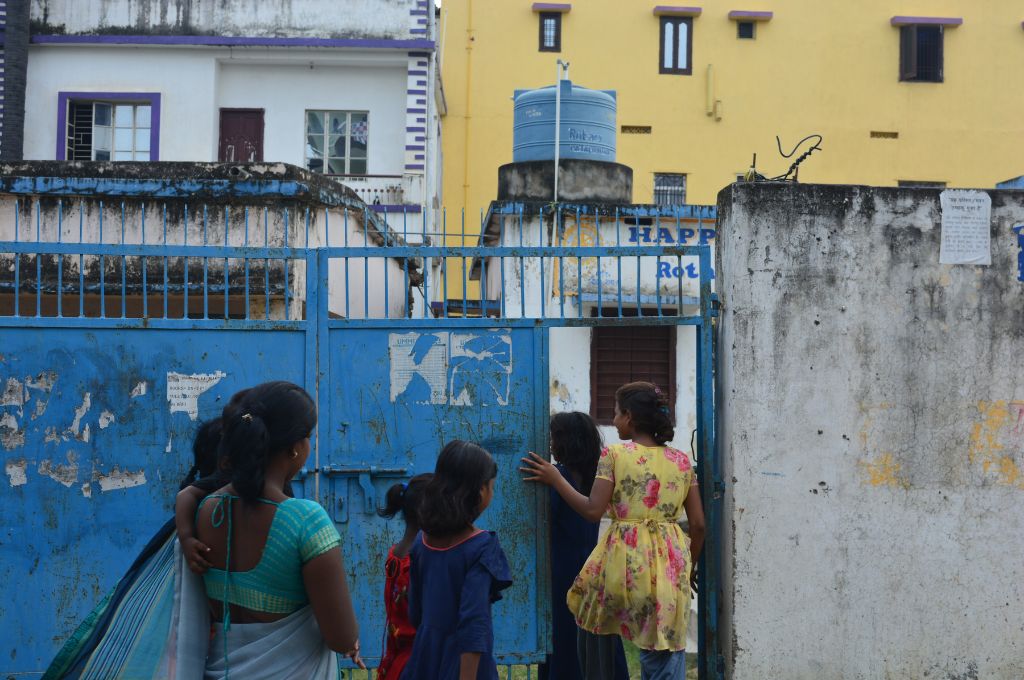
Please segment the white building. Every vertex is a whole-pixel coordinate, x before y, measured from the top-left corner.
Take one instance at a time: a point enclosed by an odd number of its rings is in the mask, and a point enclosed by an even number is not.
[[[285,162],[336,177],[382,214],[397,233],[432,232],[440,191],[439,118],[446,112],[436,59],[435,10],[429,0],[310,0],[213,2],[201,0],[33,0],[25,98],[24,159],[35,160]]]
[[[507,317],[570,319],[566,326],[550,329],[550,412],[578,410],[590,414],[598,423],[606,444],[619,441],[611,423],[616,387],[634,380],[650,380],[668,391],[674,410],[676,433],[672,445],[690,452],[690,434],[696,427],[697,327],[684,325],[572,326],[574,317],[690,316],[698,314],[700,275],[697,257],[598,257],[488,258],[474,262],[472,278],[482,279],[486,311],[498,313],[502,304]],[[588,246],[713,245],[716,233],[714,208],[696,206],[667,207],[635,204],[573,205],[495,201],[491,205],[480,244],[491,246]]]
[[[378,256],[374,251],[380,246],[405,244],[403,238],[351,191],[316,174],[281,163],[248,164],[245,168],[221,164],[151,162],[119,164],[33,162],[0,165],[0,241],[39,244],[40,254],[0,253],[0,316],[17,316],[17,298],[27,314],[63,317],[302,319],[306,313],[308,272],[306,250],[345,243],[357,253],[346,258],[330,258],[321,293],[327,293],[327,311],[335,318],[401,318],[427,315],[424,276],[438,277],[436,271],[425,272],[423,259]],[[298,249],[301,255],[227,258],[178,253],[171,257],[52,254],[46,244],[112,246],[115,254],[121,246],[215,246]]]

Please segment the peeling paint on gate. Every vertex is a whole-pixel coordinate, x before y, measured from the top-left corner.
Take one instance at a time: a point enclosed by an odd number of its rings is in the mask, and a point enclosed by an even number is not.
[[[0,656],[7,660],[16,648],[17,662],[8,662],[2,670],[24,672],[44,667],[63,641],[121,576],[127,563],[170,516],[179,481],[191,464],[190,444],[196,427],[190,402],[184,410],[171,413],[165,375],[176,372],[185,376],[215,376],[194,399],[196,420],[212,418],[235,391],[264,379],[270,365],[275,376],[304,384],[304,338],[301,332],[205,330],[199,342],[184,342],[196,337],[195,331],[157,332],[142,329],[96,328],[76,329],[25,327],[3,327],[3,356],[0,360],[0,433],[3,482],[11,502],[0,505],[0,526],[7,527],[10,541],[26,548],[0,562],[0,580],[8,585],[9,600],[0,607]]]
[[[373,604],[384,581],[380,567],[401,526],[381,521],[373,511],[392,483],[432,469],[443,443],[455,438],[477,441],[493,454],[499,467],[494,504],[479,518],[479,526],[499,532],[517,581],[495,608],[495,650],[500,654],[534,655],[547,637],[536,603],[546,601],[546,537],[537,527],[542,525],[547,496],[534,487],[524,487],[516,470],[519,456],[543,444],[548,419],[546,393],[546,365],[537,331],[531,328],[467,328],[456,321],[449,326],[395,329],[330,328],[330,369],[321,390],[329,394],[330,413],[321,413],[321,422],[337,424],[321,430],[320,451],[322,502],[337,523],[345,544],[360,546],[348,557],[358,618],[368,621],[366,656],[379,654],[381,626]]]
[[[417,404],[468,406],[508,405],[513,367],[511,335],[504,331],[485,331],[477,333],[453,332],[410,333],[390,333],[388,338],[390,402],[407,401]]]
[[[21,486],[27,484],[27,461],[24,459],[8,460],[5,464],[5,472],[8,477],[10,487]]]
[[[91,393],[87,392],[83,395],[82,404],[74,410],[75,416],[66,433],[77,439],[87,442],[89,441],[89,427],[87,423],[83,428],[81,425],[82,420],[89,411],[91,407]]]
[[[103,475],[95,475],[94,478],[99,484],[101,492],[106,492],[121,489],[126,489],[143,485],[147,483],[145,472],[142,470],[132,472],[125,470],[120,470],[116,465],[110,473]]]
[[[21,380],[13,376],[7,377],[2,394],[0,394],[0,409],[4,409],[0,416],[0,445],[6,450],[12,450],[24,446],[25,442],[24,420],[25,416],[25,406],[35,399],[34,406],[31,411],[30,420],[35,420],[45,413],[50,394],[57,377],[54,371],[46,371],[34,376],[28,376]]]
[[[198,400],[200,396],[208,391],[228,375],[218,370],[212,373],[200,373],[186,374],[175,372],[166,373],[167,395],[167,400],[169,404],[170,413],[185,412],[193,422],[198,419]]]
[[[39,475],[48,477],[68,488],[72,486],[77,482],[79,469],[78,456],[74,451],[69,451],[66,455],[66,463],[55,463],[50,460],[43,460],[39,462],[37,469]]]

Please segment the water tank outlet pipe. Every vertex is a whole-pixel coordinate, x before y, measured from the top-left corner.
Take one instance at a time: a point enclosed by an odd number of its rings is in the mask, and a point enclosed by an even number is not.
[[[568,78],[569,63],[562,60],[558,59],[556,63],[556,82],[555,86],[556,92],[554,148],[554,175],[553,202],[558,202],[559,165],[560,147],[560,114],[561,84],[563,77]]]

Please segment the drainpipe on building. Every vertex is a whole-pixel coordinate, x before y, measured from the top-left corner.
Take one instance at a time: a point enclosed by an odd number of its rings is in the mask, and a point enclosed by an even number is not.
[[[29,38],[30,12],[30,0],[9,0],[6,4],[6,22],[3,55],[4,59],[2,137],[0,141],[0,161],[15,161],[22,160],[24,155],[23,145],[24,141],[25,99]]]

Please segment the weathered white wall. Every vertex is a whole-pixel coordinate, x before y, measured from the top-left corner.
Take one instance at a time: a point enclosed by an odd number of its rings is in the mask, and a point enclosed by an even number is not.
[[[105,197],[65,197],[61,200],[0,194],[0,241],[128,244],[167,244],[199,246],[204,244],[203,202],[189,203],[187,223],[184,200]],[[206,205],[205,242],[211,245],[297,247],[347,244],[355,248],[366,247],[370,254],[379,243],[363,229],[362,211],[280,201],[272,205],[248,204],[241,197],[231,204]],[[330,259],[328,267],[328,310],[333,314],[350,318],[403,318],[408,308],[412,282],[400,260],[378,256]],[[289,319],[302,318],[302,304],[306,299],[306,266],[303,258],[288,261]],[[223,284],[225,264],[223,258],[189,259],[189,282],[200,287],[204,271],[212,288]],[[251,260],[252,315],[259,319],[264,315],[262,260]],[[76,254],[64,256],[62,273],[67,295],[78,293],[80,260]],[[244,300],[245,261],[233,258],[228,264],[234,303]],[[150,258],[147,291],[154,299],[163,290],[162,258]],[[110,295],[120,290],[120,258],[107,256],[102,262]],[[100,283],[100,256],[88,255],[80,259],[86,286]],[[35,257],[24,258],[19,273],[25,292],[35,292]],[[184,280],[182,257],[169,258],[169,283],[180,285]],[[280,285],[286,272],[282,259],[270,260],[270,285]],[[141,258],[129,257],[127,283],[132,286],[140,282]],[[14,258],[0,258],[0,268],[8,282],[14,282]],[[44,280],[55,284],[56,259],[46,256]],[[275,303],[273,318],[285,318],[284,306]],[[162,303],[152,302],[151,315],[162,315]],[[69,309],[77,308],[77,302],[67,304]],[[309,229],[307,241],[306,229],[307,209]],[[422,302],[414,310],[422,314]],[[193,290],[193,305],[198,300]]]
[[[519,258],[508,258],[504,264],[504,285],[506,313],[511,318],[519,317],[525,309],[526,317],[558,317],[563,313],[559,291],[565,292],[564,315],[571,318],[579,315],[577,262],[567,257],[562,264],[563,285],[558,284],[558,259],[544,259],[544,285],[541,289],[541,262],[536,258],[527,259],[521,276]],[[552,412],[577,410],[588,413],[591,405],[590,365],[591,328],[551,328],[549,345],[550,407]],[[676,351],[675,417],[676,433],[673,445],[689,452],[690,433],[696,426],[696,334],[693,327],[679,326],[677,330]],[[561,245],[630,245],[630,232],[624,224],[619,224],[620,234],[615,236],[616,223],[612,220],[602,220],[599,228],[592,222],[582,227],[578,239],[574,225],[567,228]],[[662,295],[677,295],[680,279],[674,277],[658,278],[656,258],[644,257],[641,261],[641,296],[654,294],[660,286]],[[601,270],[602,306],[617,306],[618,268],[614,258],[602,258]],[[622,262],[622,293],[625,306],[635,307],[637,258],[624,258]],[[537,216],[523,219],[523,243],[529,245],[550,245],[549,225],[542,225]],[[497,258],[488,258],[486,265],[488,298],[496,299],[502,290],[502,266]],[[584,295],[598,293],[596,258],[585,258],[581,264]],[[519,219],[509,219],[504,229],[505,246],[519,245]],[[683,296],[697,295],[699,286],[682,271]],[[606,444],[619,441],[612,426],[600,426]],[[713,224],[704,221],[705,239],[713,242]],[[597,301],[583,301],[583,316],[589,316]],[[699,239],[696,228],[687,238],[689,244],[696,244]],[[650,244],[640,234],[635,245],[654,245],[655,233]],[[695,272],[699,271],[694,258],[684,258],[683,265],[693,264]],[[524,279],[526,305],[522,306],[520,293]],[[696,313],[689,305],[683,313]]]
[[[215,161],[218,153],[220,108],[261,108],[265,110],[264,160],[304,166],[306,109],[369,111],[368,174],[403,174],[406,86],[405,55],[366,55],[371,63],[339,63],[339,58],[325,62],[321,55],[301,49],[272,59],[265,55],[231,55],[228,50],[103,47],[33,47],[30,55],[26,108],[34,114],[26,121],[25,158],[31,160],[54,160],[57,142],[58,92],[157,92],[161,93],[160,161]]]
[[[725,617],[722,622],[729,676],[736,680],[783,678],[789,680],[909,678],[1017,680],[1024,676],[1024,426],[1024,282],[1018,280],[1018,244],[1012,226],[1024,220],[1024,192],[992,192],[992,266],[939,265],[940,213],[938,191],[825,186],[748,184],[729,187],[719,196],[719,289],[724,308],[719,331],[719,442],[726,478]]]
[[[376,66],[313,65],[301,55],[289,55],[288,63],[267,63],[266,59],[234,58],[220,62],[215,103],[209,106],[214,116],[218,115],[218,108],[261,108],[265,110],[264,160],[290,163],[305,168],[305,111],[310,110],[351,110],[368,112],[368,174],[402,175],[404,168],[404,149],[406,62],[404,55],[394,64],[379,59]],[[217,149],[214,145],[211,160],[215,160]],[[187,88],[189,83],[181,82],[180,87]]]
[[[218,134],[218,112],[216,106],[216,52],[186,49],[102,47],[59,47],[35,46],[30,49],[26,87],[26,112],[24,154],[25,160],[54,160],[56,156],[58,108],[58,93],[62,91],[107,92],[159,92],[161,96],[160,160],[191,161],[216,161]],[[272,93],[262,92],[261,98],[269,99]]]
[[[550,413],[565,411],[579,411],[589,414],[591,403],[590,372],[591,368],[590,353],[592,330],[588,328],[551,328],[550,333],[549,355],[550,395]],[[696,426],[696,334],[693,327],[681,327],[677,330],[676,351],[676,371],[675,438],[670,444],[685,451],[690,451],[690,433]],[[599,429],[605,444],[617,443],[619,439],[615,428],[609,425],[601,425]]]
[[[409,31],[411,24],[409,11],[416,8],[416,0],[343,0],[292,0],[273,2],[265,0],[126,0],[31,0],[31,19],[44,24],[53,32],[75,34],[114,29],[139,34],[154,32],[253,37],[311,37],[389,39],[408,39],[414,37]]]

